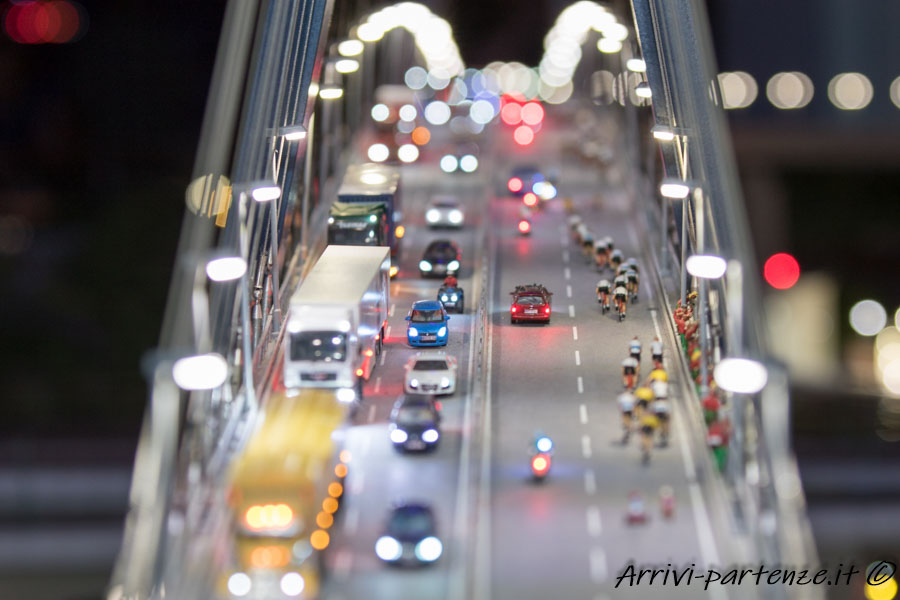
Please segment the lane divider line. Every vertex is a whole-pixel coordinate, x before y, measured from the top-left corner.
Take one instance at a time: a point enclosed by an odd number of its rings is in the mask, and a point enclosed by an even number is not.
[[[577,385],[578,393],[583,395],[584,391],[583,377],[578,375],[577,379]]]
[[[584,471],[584,481],[585,493],[588,495],[593,495],[597,492],[596,481],[596,477],[594,472],[591,468]]]
[[[568,263],[570,259],[569,251],[564,249],[562,252],[562,259],[564,263]]]
[[[373,390],[375,394],[378,394],[380,390],[382,378],[379,375],[375,380],[374,388]]]
[[[580,350],[575,350],[575,362],[576,366],[580,366],[581,364]]]
[[[595,537],[599,537],[602,532],[602,522],[599,507],[596,505],[592,505],[587,508],[586,512],[587,530],[590,536]]]
[[[580,421],[582,425],[586,425],[588,422],[587,408],[585,404],[580,404],[579,409],[579,413]]]
[[[608,573],[605,553],[601,547],[595,547],[590,550],[589,557],[591,579],[596,583],[604,583],[608,577]]]
[[[360,511],[356,500],[350,502],[350,505],[347,510],[347,513],[345,518],[344,527],[345,532],[349,535],[354,535],[357,529],[359,521]]]
[[[395,312],[395,308],[396,304],[394,303],[392,303],[389,309],[389,314],[388,312],[389,317],[393,317]]]
[[[582,453],[585,458],[590,458],[592,455],[591,441],[589,436],[587,434],[583,434],[581,439],[582,445]]]
[[[373,423],[375,415],[376,407],[373,403],[369,408],[368,415],[368,422]]]
[[[570,298],[572,297],[572,290],[571,285],[566,285],[566,289],[567,297]]]
[[[569,267],[565,267],[564,270],[564,276],[567,280],[571,279],[571,271]]]
[[[575,317],[575,306],[570,304],[568,307],[568,312],[570,317],[573,318]]]
[[[578,339],[578,333],[577,326],[573,326],[572,328],[574,341],[577,341]]]

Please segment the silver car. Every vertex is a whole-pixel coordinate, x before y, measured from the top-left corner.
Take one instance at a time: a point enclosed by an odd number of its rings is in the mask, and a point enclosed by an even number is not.
[[[434,196],[431,200],[425,212],[425,218],[429,227],[434,228],[442,227],[461,228],[464,222],[464,213],[457,199],[453,196],[445,196]]]
[[[439,351],[426,351],[418,353],[409,359],[405,367],[405,374],[404,389],[407,394],[420,394],[449,395],[455,392],[457,377],[457,363],[456,358]]]

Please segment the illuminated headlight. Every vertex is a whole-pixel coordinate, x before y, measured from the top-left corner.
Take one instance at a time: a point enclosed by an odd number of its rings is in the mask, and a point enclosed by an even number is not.
[[[435,223],[439,221],[440,217],[440,210],[432,208],[427,211],[425,216],[426,220],[430,223]]]
[[[299,573],[292,572],[287,573],[281,578],[280,585],[282,592],[287,596],[297,596],[302,593],[305,586],[305,582],[303,578]]]
[[[441,386],[441,387],[445,389],[450,387],[450,379],[447,377],[443,377],[440,382]]]
[[[441,158],[440,163],[440,167],[444,172],[449,173],[453,172],[457,169],[458,161],[456,157],[452,155],[446,155]]]
[[[553,446],[552,440],[549,437],[543,436],[538,439],[536,444],[537,448],[540,452],[547,453],[551,451]]]
[[[449,299],[447,295],[445,294],[441,296],[441,300],[446,303]],[[454,301],[456,299],[455,294],[453,297]]]
[[[460,158],[459,165],[464,172],[471,173],[478,169],[478,159],[474,155],[468,154]]]
[[[413,389],[417,389],[419,386],[419,381],[414,378],[409,380],[409,387]]]
[[[387,561],[394,561],[400,558],[402,554],[402,547],[399,541],[389,536],[382,536],[376,541],[375,549],[377,556],[381,559]]]
[[[433,536],[429,536],[420,541],[415,548],[415,554],[418,559],[424,562],[432,562],[438,559],[442,553],[443,550],[441,541],[437,538]]]
[[[460,265],[459,261],[455,260],[454,260],[447,264],[447,269],[451,271],[455,271],[459,269]]]
[[[401,444],[407,441],[409,435],[404,431],[400,429],[394,429],[390,434],[391,441],[397,444]]]
[[[415,327],[409,327],[408,330],[408,335],[411,337],[418,337],[419,333]]]
[[[458,299],[458,295],[456,294],[452,294],[450,298],[452,300],[450,301],[456,302]],[[446,297],[444,297],[444,300],[446,300]]]
[[[439,432],[435,429],[431,428],[424,431],[421,436],[422,440],[427,443],[435,443],[439,438]]]
[[[544,185],[541,193],[537,194],[544,200],[549,200],[555,198],[557,195],[557,190],[554,185],[548,182],[544,182]]]
[[[448,218],[451,223],[458,224],[462,223],[463,219],[463,212],[457,209],[454,209],[449,212]]]
[[[420,270],[425,271],[430,271],[432,270],[432,266],[430,262],[426,260],[421,260],[419,264],[419,266]]]
[[[329,217],[328,222],[329,224],[333,224],[334,223],[334,219],[333,217]]]
[[[336,396],[338,401],[342,403],[350,403],[354,401],[356,397],[355,391],[351,388],[341,388],[337,390]]]
[[[447,330],[446,326],[443,326],[438,330],[437,335],[440,337],[444,336],[447,334]]]
[[[228,590],[232,595],[240,597],[247,595],[250,591],[252,586],[252,582],[249,576],[242,572],[238,572],[230,576],[227,583]]]
[[[375,223],[377,220],[377,216],[375,215],[370,215],[368,219],[370,222]]]

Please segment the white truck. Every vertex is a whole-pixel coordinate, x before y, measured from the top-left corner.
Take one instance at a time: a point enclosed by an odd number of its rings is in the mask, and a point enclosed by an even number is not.
[[[347,402],[362,398],[362,383],[369,378],[383,345],[389,302],[390,247],[378,247],[329,245],[291,298],[283,360],[284,386],[289,389],[303,387],[338,388],[338,400]]]

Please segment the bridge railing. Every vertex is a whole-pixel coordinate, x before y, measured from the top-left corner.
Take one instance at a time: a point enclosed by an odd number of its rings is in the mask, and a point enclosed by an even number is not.
[[[717,361],[727,356],[753,358],[766,364],[769,381],[760,393],[751,395],[731,394],[729,399],[732,434],[725,474],[737,503],[736,521],[755,542],[760,559],[793,564],[815,564],[816,554],[805,511],[805,503],[797,468],[789,443],[789,397],[785,370],[768,358],[766,331],[758,273],[718,82],[711,35],[704,3],[697,0],[632,0],[633,13],[652,97],[654,125],[672,135],[671,141],[659,143],[666,178],[686,183],[690,191],[684,202],[671,202],[671,211],[678,226],[674,235],[669,235],[669,199],[662,198],[659,211],[661,267],[681,274],[682,297],[690,287],[684,259],[689,254],[714,254],[729,260],[727,277],[697,281],[703,360]]]

